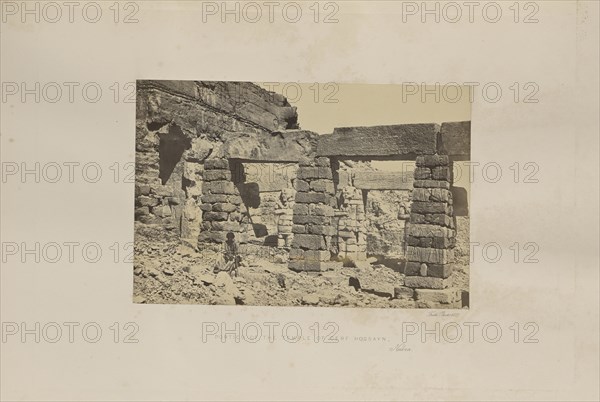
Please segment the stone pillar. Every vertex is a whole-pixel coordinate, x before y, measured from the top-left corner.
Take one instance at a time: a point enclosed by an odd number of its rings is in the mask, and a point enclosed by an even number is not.
[[[407,233],[407,261],[405,271],[405,286],[414,289],[414,296],[417,302],[417,306],[431,308],[454,307],[461,307],[461,296],[458,289],[449,288],[450,284],[454,258],[453,251],[456,233],[453,212],[451,187],[452,179],[452,172],[450,163],[447,155],[426,155],[417,157],[414,174],[415,178],[410,217],[410,223]]]
[[[242,200],[238,190],[232,181],[232,173],[229,166],[229,160],[219,158],[217,159],[209,159],[205,161],[202,188],[201,204],[200,207],[203,212],[202,219],[202,229],[198,238],[198,242],[214,242],[221,243],[225,241],[227,232],[231,231],[236,234],[236,240],[240,241],[239,236],[241,229],[240,222],[242,218],[240,211]]]
[[[334,195],[334,185],[330,159],[325,157],[319,157],[312,161],[301,161],[294,185],[296,190],[295,203],[293,210],[293,239],[290,251],[288,267],[295,271],[322,271],[327,269],[331,256],[330,249],[333,232],[332,219],[336,203]]]

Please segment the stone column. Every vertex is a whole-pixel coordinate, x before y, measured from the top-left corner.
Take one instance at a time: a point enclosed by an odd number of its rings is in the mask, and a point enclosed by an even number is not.
[[[461,307],[461,296],[458,289],[450,288],[454,257],[453,251],[456,233],[453,214],[452,195],[450,188],[452,180],[452,171],[448,155],[426,155],[417,157],[409,227],[407,233],[407,261],[405,271],[405,287],[414,288],[414,296],[418,306],[432,308],[453,307]]]
[[[240,211],[242,200],[237,189],[232,181],[232,173],[227,159],[207,159],[204,164],[204,170],[201,199],[202,203],[200,207],[203,212],[202,219],[202,228],[198,240],[200,242],[214,242],[221,243],[225,241],[227,232],[235,232],[237,241],[241,240],[238,235],[241,230],[240,222],[242,217]]]
[[[288,267],[295,271],[320,271],[327,270],[329,266],[331,241],[334,231],[332,220],[336,203],[334,195],[334,185],[330,159],[325,157],[319,157],[314,160],[301,161],[294,184],[296,191],[292,231],[294,235],[290,251]]]

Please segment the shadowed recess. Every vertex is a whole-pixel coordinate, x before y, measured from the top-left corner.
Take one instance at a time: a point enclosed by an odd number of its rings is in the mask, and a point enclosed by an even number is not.
[[[180,161],[185,150],[190,148],[191,146],[190,140],[185,137],[181,129],[177,126],[172,126],[169,130],[168,134],[160,134],[159,147],[159,176],[163,185],[165,185],[169,179],[178,162]]]

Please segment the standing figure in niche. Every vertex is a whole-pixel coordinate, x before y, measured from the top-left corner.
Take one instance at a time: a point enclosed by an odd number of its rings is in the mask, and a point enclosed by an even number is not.
[[[292,232],[293,220],[293,210],[295,194],[294,190],[286,188],[281,191],[275,212],[278,217],[277,221],[278,241],[278,247],[281,248],[285,247],[287,248],[291,246],[293,236]]]
[[[344,186],[338,194],[338,200],[339,216],[337,232],[338,253],[342,256],[351,258],[355,261],[366,260],[366,234],[365,221],[366,217],[364,208],[362,192],[358,189],[351,186]]]

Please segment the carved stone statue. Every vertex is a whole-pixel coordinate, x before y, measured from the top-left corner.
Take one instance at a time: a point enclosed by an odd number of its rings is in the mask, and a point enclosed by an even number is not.
[[[286,188],[281,191],[275,212],[278,217],[277,224],[278,247],[290,247],[293,236],[292,232],[293,220],[293,209],[295,197],[295,191],[292,189]]]

